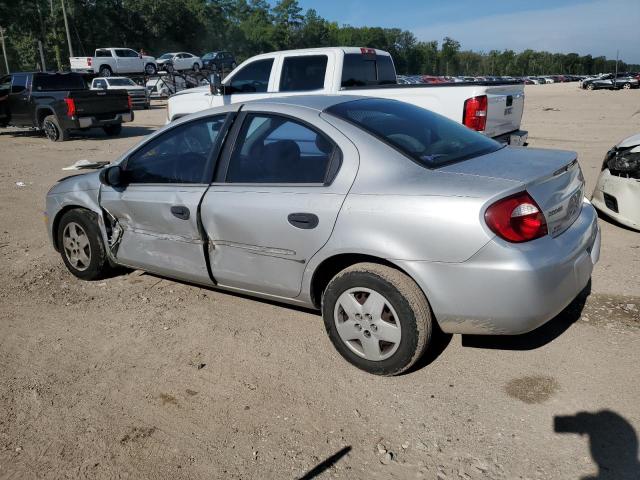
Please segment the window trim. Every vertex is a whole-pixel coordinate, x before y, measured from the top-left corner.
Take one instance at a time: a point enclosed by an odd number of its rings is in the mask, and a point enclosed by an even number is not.
[[[226,116],[221,131],[216,139],[207,159],[207,165],[212,164],[210,182],[191,183],[153,182],[154,183],[138,182],[126,182],[124,189],[131,187],[154,187],[163,186],[168,187],[172,186],[181,187],[200,187],[210,185],[214,179],[221,159],[221,154],[224,148],[229,131],[237,115],[237,112],[231,111],[212,115],[200,117],[175,125],[159,134],[152,137],[139,146],[133,151],[128,154],[119,165],[124,172],[126,172],[128,164],[132,156],[133,156],[152,142],[177,128],[179,128],[192,123],[219,116]]]
[[[240,186],[245,188],[254,186],[267,187],[327,187],[331,186],[337,177],[342,167],[344,155],[337,142],[332,138],[327,133],[316,126],[304,120],[294,116],[277,112],[267,111],[243,111],[238,114],[237,119],[228,135],[228,140],[224,147],[217,166],[212,185],[219,186]],[[325,173],[323,182],[304,183],[272,182],[227,182],[227,176],[231,160],[236,149],[240,133],[247,119],[251,115],[258,115],[281,117],[298,123],[317,133],[324,135],[333,145],[333,150],[330,156]]]

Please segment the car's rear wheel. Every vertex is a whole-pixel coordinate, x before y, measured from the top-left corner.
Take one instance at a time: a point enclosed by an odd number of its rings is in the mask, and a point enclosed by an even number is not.
[[[625,89],[631,89],[631,83],[625,83],[622,88]]]
[[[42,125],[42,129],[48,139],[52,141],[59,142],[68,140],[69,136],[68,131],[62,128],[56,116],[54,115],[49,115],[44,118]]]
[[[172,63],[166,63],[164,66],[164,70],[169,73],[173,73],[174,71],[174,67]]]
[[[194,63],[193,67],[193,71],[195,72],[199,72],[200,70],[200,66],[197,62],[195,63]]]
[[[594,88],[595,88],[593,84],[588,84],[586,88],[588,89],[586,90],[594,90]]]
[[[120,134],[122,129],[122,124],[114,124],[112,125],[107,125],[103,127],[103,129],[106,135],[111,137],[112,136],[116,136]]]
[[[101,278],[111,271],[101,234],[97,225],[95,213],[82,209],[73,209],[65,213],[59,223],[57,234],[58,238],[58,246],[65,265],[72,274],[84,280],[93,280]]]
[[[112,71],[110,67],[108,66],[101,66],[99,70],[99,76],[102,77],[108,77],[112,76]]]
[[[360,263],[341,271],[329,283],[322,297],[322,309],[325,326],[332,343],[343,357],[358,368],[377,375],[396,375],[408,369],[424,354],[432,338],[433,322],[430,306],[424,294],[415,282],[403,272],[387,266],[373,263]]]

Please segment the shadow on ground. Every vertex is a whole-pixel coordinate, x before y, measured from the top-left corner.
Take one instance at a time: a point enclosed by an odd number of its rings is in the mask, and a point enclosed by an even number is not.
[[[319,476],[334,465],[343,457],[348,454],[352,450],[351,446],[346,446],[325,460],[314,467],[301,477],[300,476],[299,480],[310,480]]]
[[[554,429],[555,433],[584,435],[588,437],[591,456],[598,469],[597,475],[588,475],[580,480],[640,480],[640,463],[638,459],[638,437],[632,425],[623,417],[615,412],[608,410],[603,410],[594,413],[586,412],[579,412],[575,415],[554,417]]]
[[[155,127],[143,126],[131,126],[123,125],[121,133],[114,137],[107,136],[101,128],[94,128],[84,131],[70,131],[70,141],[79,140],[112,140],[120,138],[138,137],[145,136],[157,130]],[[43,132],[39,130],[31,129],[22,130],[14,129],[0,132],[0,136],[10,136],[15,138],[22,137],[39,137],[48,142]]]
[[[560,336],[576,322],[580,319],[583,310],[587,299],[591,292],[591,281],[583,290],[560,314],[540,327],[528,333],[520,335],[462,335],[462,347],[490,349],[515,350],[531,350],[539,348],[551,342]]]

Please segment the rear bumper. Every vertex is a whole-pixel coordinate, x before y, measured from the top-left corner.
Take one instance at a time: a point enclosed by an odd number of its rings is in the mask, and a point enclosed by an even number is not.
[[[528,138],[528,131],[518,130],[506,133],[492,138],[501,143],[510,145],[515,146],[526,146]]]
[[[133,112],[123,113],[117,114],[113,117],[108,119],[98,119],[95,117],[81,117],[76,120],[77,128],[85,128],[100,127],[109,125],[129,122],[133,121],[134,117]]]
[[[593,205],[599,210],[620,223],[636,230],[640,230],[640,180],[612,175],[607,168],[600,173],[592,198]]]
[[[447,263],[404,261],[395,262],[412,276],[426,293],[438,322],[443,331],[450,333],[504,335],[522,334],[532,330],[547,322],[563,310],[587,285],[600,252],[600,232],[595,211],[591,204],[585,200],[580,216],[569,229],[557,237],[547,236],[525,244],[511,244],[494,238],[470,259],[461,263]]]

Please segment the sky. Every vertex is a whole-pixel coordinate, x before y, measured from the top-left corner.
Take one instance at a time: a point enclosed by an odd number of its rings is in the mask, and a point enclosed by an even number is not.
[[[322,16],[330,21],[357,26],[397,27],[412,31],[419,40],[441,40],[445,36],[449,36],[461,42],[463,49],[481,51],[511,49],[519,52],[527,48],[554,52],[603,55],[615,60],[617,48],[620,52],[620,58],[629,63],[640,63],[640,0],[539,0],[524,2],[517,0],[298,0],[303,9],[313,8]]]

